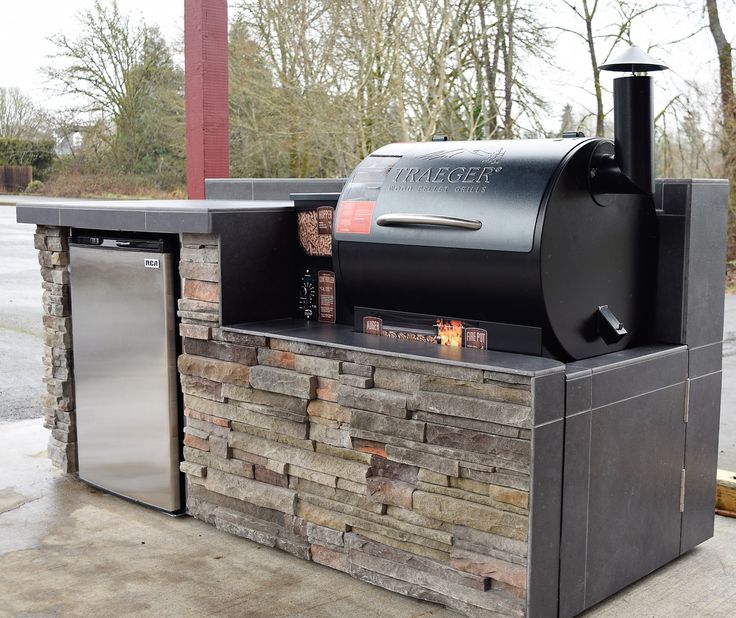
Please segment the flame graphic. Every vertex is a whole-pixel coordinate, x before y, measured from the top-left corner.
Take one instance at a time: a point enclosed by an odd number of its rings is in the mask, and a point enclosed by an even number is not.
[[[457,320],[437,320],[436,324],[437,330],[437,335],[439,339],[439,344],[454,347],[463,347],[463,325],[461,321]]]

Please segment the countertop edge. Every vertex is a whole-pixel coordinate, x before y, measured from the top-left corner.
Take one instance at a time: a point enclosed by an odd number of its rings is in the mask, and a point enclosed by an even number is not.
[[[135,231],[157,233],[216,233],[225,219],[249,213],[278,213],[294,211],[292,202],[283,200],[253,201],[198,200],[175,200],[169,201],[151,200],[101,201],[100,200],[32,201],[15,201],[17,223],[97,229],[115,231]]]

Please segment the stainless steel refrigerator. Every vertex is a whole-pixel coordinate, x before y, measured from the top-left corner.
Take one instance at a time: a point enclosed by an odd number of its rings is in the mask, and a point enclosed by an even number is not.
[[[81,235],[72,239],[70,250],[74,367],[80,479],[108,491],[171,513],[181,511],[179,415],[176,358],[175,280],[171,254],[164,240],[143,238],[110,238]]]

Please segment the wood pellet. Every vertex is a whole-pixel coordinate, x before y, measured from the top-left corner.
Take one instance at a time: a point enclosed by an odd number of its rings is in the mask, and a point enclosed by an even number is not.
[[[316,210],[308,210],[297,212],[298,224],[298,235],[300,244],[308,256],[332,256],[332,238],[330,234],[319,234],[318,225],[318,214]]]

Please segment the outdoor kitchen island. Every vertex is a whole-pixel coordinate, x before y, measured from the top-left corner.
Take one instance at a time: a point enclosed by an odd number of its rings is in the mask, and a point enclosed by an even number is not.
[[[713,247],[725,220],[725,182],[665,181],[656,185],[660,275],[651,341],[615,353],[574,362],[529,355],[400,341],[358,332],[349,325],[321,323],[295,318],[296,215],[291,204],[249,202],[32,204],[18,208],[18,221],[38,224],[36,240],[42,266],[46,338],[46,423],[52,430],[49,455],[67,472],[76,472],[72,314],[74,290],[68,286],[68,236],[76,230],[132,231],[178,235],[181,284],[178,306],[181,353],[178,359],[184,419],[181,471],[186,475],[186,512],[229,532],[331,567],[384,588],[451,607],[469,616],[573,616],[712,536],[719,398],[723,278],[720,248]]]

